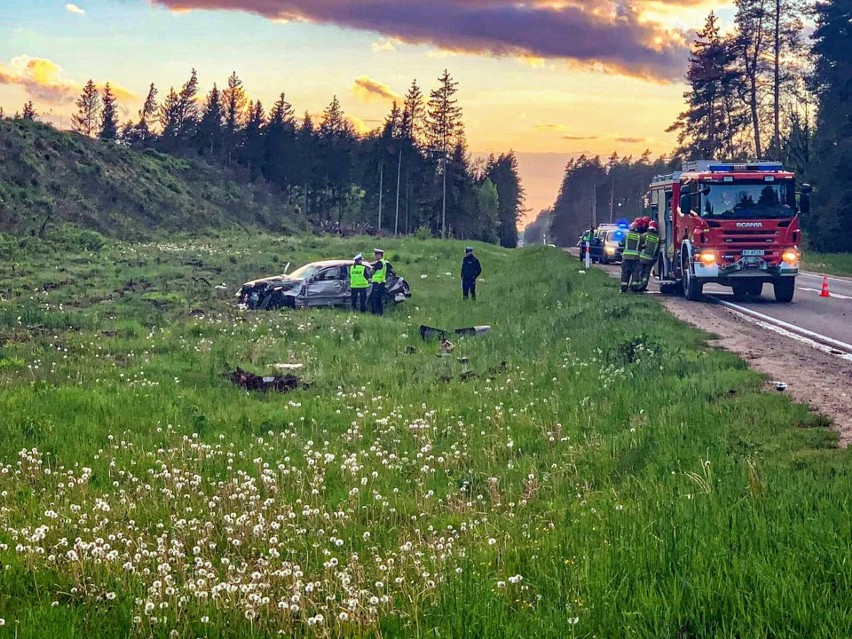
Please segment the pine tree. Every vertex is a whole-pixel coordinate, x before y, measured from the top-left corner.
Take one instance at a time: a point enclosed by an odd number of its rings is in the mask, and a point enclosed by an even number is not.
[[[500,245],[507,248],[515,248],[518,243],[518,225],[524,212],[524,204],[525,194],[520,176],[517,158],[514,152],[503,153],[495,160],[490,161],[486,170],[486,175],[494,184],[498,194],[498,229]]]
[[[285,93],[281,93],[270,114],[265,134],[263,173],[265,177],[279,188],[285,189],[290,193],[292,175],[290,174],[291,158],[296,153],[295,144],[296,133],[295,114],[292,106],[286,99]]]
[[[424,120],[425,116],[424,98],[421,90],[416,80],[413,80],[405,98],[401,124],[403,137],[410,141],[411,145],[418,145],[422,137],[425,126]]]
[[[772,34],[773,138],[773,156],[779,158],[782,151],[782,99],[786,88],[795,84],[795,75],[784,71],[784,60],[800,59],[804,54],[801,36],[804,26],[802,18],[805,11],[804,0],[771,0],[772,8],[770,13]]]
[[[234,153],[239,145],[239,135],[247,101],[246,94],[243,85],[235,71],[228,79],[228,86],[222,93],[222,98],[224,109],[224,128],[225,144],[228,164],[230,164]]]
[[[80,96],[75,103],[78,109],[77,113],[72,116],[72,126],[75,131],[84,135],[93,136],[97,130],[98,124],[98,118],[100,111],[100,95],[92,79],[90,79],[86,84]]]
[[[38,116],[32,101],[29,101],[24,104],[22,115],[23,120],[33,121],[37,120]],[[2,119],[2,113],[0,113],[0,119]]]
[[[244,141],[241,150],[241,163],[248,168],[252,180],[256,179],[261,171],[264,155],[264,148],[263,129],[265,121],[265,111],[260,100],[249,104],[248,115],[244,132]]]
[[[819,102],[819,112],[814,139],[814,160],[811,172],[815,186],[812,211],[802,218],[813,248],[820,251],[848,251],[852,243],[852,184],[847,178],[852,161],[852,100],[848,89],[852,86],[852,48],[848,45],[852,37],[852,0],[835,0],[817,5],[817,28],[815,33],[813,51],[817,60],[813,83]]]
[[[726,155],[733,157],[733,141],[738,131],[744,124],[742,113],[735,105],[739,74],[733,67],[736,55],[729,43],[722,38],[715,13],[711,12],[693,45],[687,77],[690,87],[684,94],[687,108],[667,131],[678,131],[679,152],[689,159],[710,159]]]
[[[220,92],[215,83],[207,97],[198,127],[197,140],[199,152],[214,155],[219,152],[222,142],[223,110]]]
[[[159,106],[159,120],[162,132],[161,137],[165,143],[167,147],[171,144],[167,141],[176,137],[181,123],[180,112],[179,98],[173,87],[171,87],[165,101]]]
[[[197,71],[192,69],[190,77],[182,87],[178,97],[178,105],[179,121],[177,134],[183,140],[187,140],[193,137],[199,120],[199,107],[197,102],[198,84]]]
[[[132,145],[143,145],[155,138],[155,129],[158,117],[158,106],[156,101],[157,91],[155,86],[152,82],[142,108],[138,113],[138,120],[136,123],[129,121],[123,125],[120,136],[125,143]]]
[[[332,101],[324,111],[319,130],[320,136],[324,138],[329,139],[343,135],[347,130],[347,123],[338,97],[335,95]]]
[[[447,164],[451,158],[451,153],[457,142],[462,112],[455,97],[457,91],[458,83],[454,81],[446,69],[439,80],[440,86],[431,92],[428,107],[428,121],[426,133],[430,158],[436,165],[442,177],[441,207],[440,228],[442,237],[446,237],[447,191],[446,187],[447,179]]]
[[[102,99],[102,108],[99,137],[104,140],[115,140],[118,136],[118,119],[116,107],[116,99],[108,82],[104,88]]]

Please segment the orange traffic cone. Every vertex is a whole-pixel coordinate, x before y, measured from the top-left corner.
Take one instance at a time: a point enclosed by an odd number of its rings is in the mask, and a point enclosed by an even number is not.
[[[824,275],[824,278],[821,291],[820,296],[826,298],[831,297],[829,287],[828,277]]]

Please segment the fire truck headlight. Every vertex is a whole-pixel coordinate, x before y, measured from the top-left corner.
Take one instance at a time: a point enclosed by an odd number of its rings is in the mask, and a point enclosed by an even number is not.
[[[797,265],[800,260],[800,254],[798,250],[792,248],[785,250],[782,254],[782,260],[786,263],[792,265]]]
[[[698,255],[698,259],[703,265],[707,266],[711,266],[717,264],[717,253],[713,250],[704,250]]]

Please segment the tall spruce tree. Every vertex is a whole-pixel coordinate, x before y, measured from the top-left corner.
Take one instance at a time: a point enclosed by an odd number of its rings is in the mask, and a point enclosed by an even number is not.
[[[288,195],[292,195],[291,172],[291,160],[296,152],[295,146],[296,130],[294,109],[287,100],[285,94],[281,93],[270,113],[265,134],[263,172],[266,179],[281,189],[287,191]]]
[[[711,12],[693,44],[687,76],[689,88],[684,94],[687,107],[667,131],[678,131],[679,153],[689,159],[710,159],[725,155],[733,159],[735,136],[744,123],[743,114],[735,98],[738,85],[739,75],[733,64],[737,56],[729,42],[722,38],[716,14]]]
[[[817,28],[815,33],[813,50],[817,60],[813,82],[819,101],[819,112],[814,139],[814,160],[811,173],[815,186],[813,210],[803,219],[812,247],[821,251],[849,251],[852,244],[852,182],[848,179],[852,162],[852,49],[852,0],[833,0],[817,5]]]
[[[495,186],[498,196],[498,229],[500,245],[507,248],[515,248],[518,243],[518,225],[524,212],[525,193],[522,185],[517,158],[513,150],[499,156],[496,160],[492,158],[489,162],[486,171],[486,176]]]
[[[116,105],[117,101],[108,82],[104,88],[102,98],[102,106],[100,126],[99,137],[104,140],[115,140],[118,136],[118,117]]]
[[[446,237],[447,197],[447,166],[452,158],[452,152],[458,141],[459,130],[461,121],[462,111],[455,96],[458,90],[458,83],[453,80],[446,68],[439,80],[439,86],[431,92],[428,104],[428,115],[426,135],[430,159],[436,166],[441,178],[441,194],[439,200],[441,204],[441,210],[438,224],[434,225],[439,228],[442,237]]]
[[[228,79],[227,87],[223,92],[222,96],[224,108],[224,140],[228,164],[230,164],[235,153],[239,147],[242,121],[244,116],[247,102],[247,96],[242,82],[234,71]]]
[[[85,85],[81,94],[75,103],[78,111],[72,117],[72,127],[77,132],[90,137],[94,136],[98,129],[101,100],[98,90],[94,82],[90,79]]]
[[[222,144],[223,110],[220,92],[215,84],[208,94],[203,109],[197,132],[197,145],[200,153],[214,156],[220,152]]]

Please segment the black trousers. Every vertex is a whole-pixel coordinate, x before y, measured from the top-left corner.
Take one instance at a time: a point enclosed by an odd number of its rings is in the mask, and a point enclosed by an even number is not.
[[[383,315],[383,302],[385,293],[386,285],[385,283],[374,283],[370,295],[370,300],[371,312],[376,315]]]
[[[366,288],[353,288],[351,291],[351,302],[352,310],[356,310],[356,307],[362,313],[366,312],[367,290]]]
[[[469,296],[476,300],[476,278],[463,278],[462,281],[463,298],[467,300]]]
[[[639,259],[629,260],[622,260],[621,271],[621,291],[625,292],[632,286],[634,287],[638,285],[641,279],[641,271]]]

